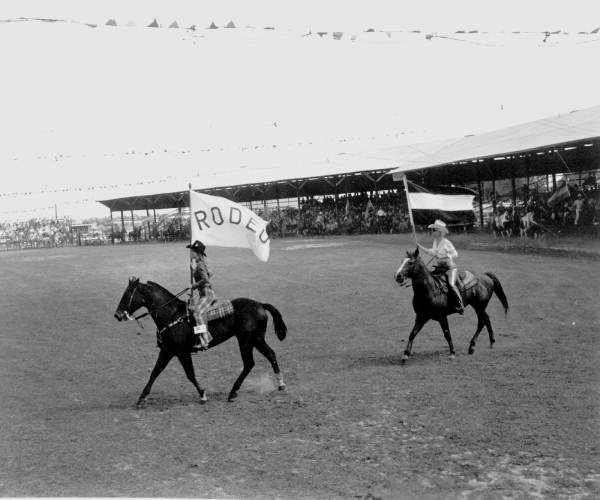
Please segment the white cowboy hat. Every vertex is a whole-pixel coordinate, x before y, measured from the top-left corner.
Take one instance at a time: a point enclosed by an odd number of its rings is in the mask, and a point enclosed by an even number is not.
[[[437,218],[434,223],[429,225],[428,228],[431,229],[437,230],[441,232],[446,234],[449,232],[444,222],[438,219]]]

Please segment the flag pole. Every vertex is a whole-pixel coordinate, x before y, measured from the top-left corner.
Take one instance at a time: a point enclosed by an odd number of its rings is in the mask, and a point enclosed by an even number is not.
[[[189,220],[190,228],[189,226],[190,238],[190,244],[194,243],[191,241],[192,233],[192,216],[193,218],[192,209],[192,185],[190,182],[188,185],[189,190],[188,191],[188,197],[190,216]],[[190,266],[190,286],[194,285],[193,284],[193,271],[191,265]]]
[[[407,176],[403,173],[403,180],[406,196],[408,209],[409,213],[409,217],[411,225],[413,231],[413,235],[415,239],[415,243],[418,244],[415,225],[414,224],[411,205],[410,200],[408,188]]]

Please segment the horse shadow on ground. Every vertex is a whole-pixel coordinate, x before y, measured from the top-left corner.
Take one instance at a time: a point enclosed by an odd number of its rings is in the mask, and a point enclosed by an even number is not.
[[[418,353],[413,352],[408,360],[405,363],[402,361],[403,351],[394,354],[370,355],[356,357],[347,367],[351,369],[357,369],[373,367],[396,366],[408,366],[412,364],[428,364],[434,362],[439,363],[441,358],[450,360],[448,350],[438,350]]]

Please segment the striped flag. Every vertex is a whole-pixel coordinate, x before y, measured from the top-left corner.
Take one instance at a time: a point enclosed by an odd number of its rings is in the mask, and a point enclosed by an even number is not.
[[[373,204],[370,198],[369,198],[365,209],[364,216],[366,217],[375,211],[374,205]]]
[[[475,220],[475,215],[473,204],[475,197],[475,192],[467,188],[459,187],[441,186],[429,190],[408,181],[408,187],[409,206],[412,212],[414,223],[422,225],[430,224],[437,219],[444,221],[447,225],[460,224],[472,224]]]
[[[556,190],[547,201],[549,206],[553,206],[568,198],[570,198],[570,194],[569,189],[567,183],[563,181],[565,183],[560,187],[556,189]]]

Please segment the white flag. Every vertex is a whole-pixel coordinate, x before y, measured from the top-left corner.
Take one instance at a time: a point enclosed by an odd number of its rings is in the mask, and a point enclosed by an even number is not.
[[[208,247],[212,246],[251,248],[255,255],[263,262],[268,261],[270,250],[270,240],[266,229],[268,222],[264,220],[247,208],[225,198],[190,191],[191,227],[191,241],[199,240]]]

